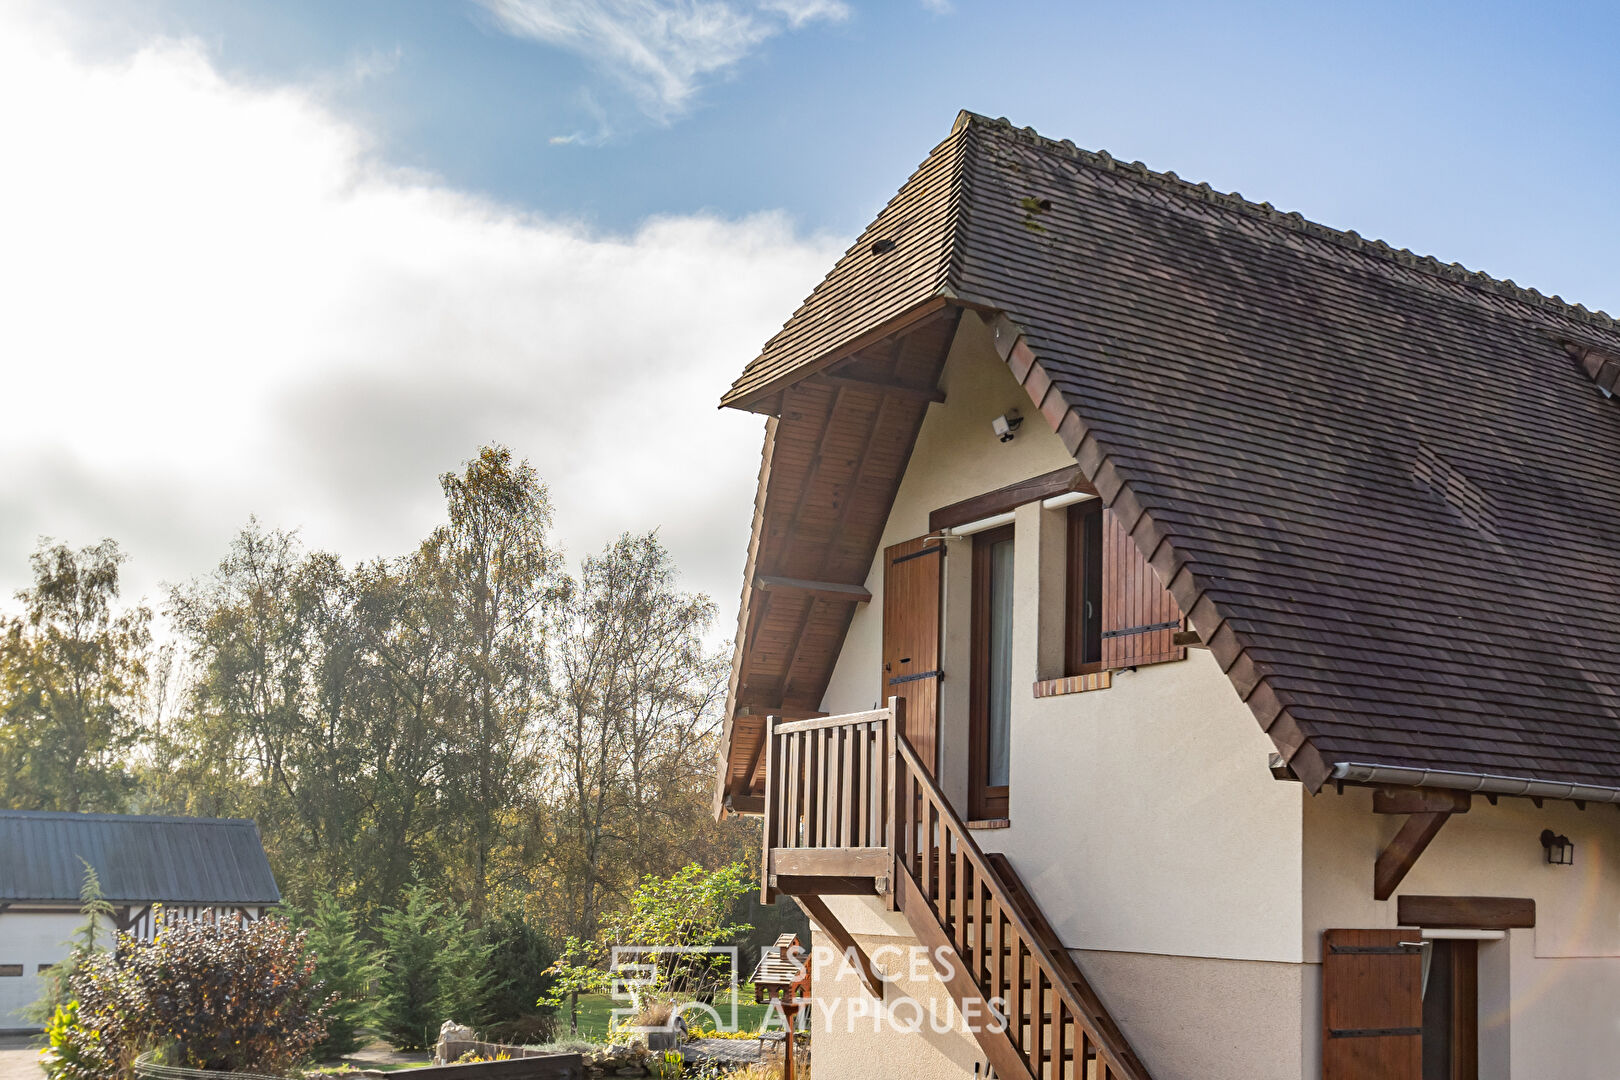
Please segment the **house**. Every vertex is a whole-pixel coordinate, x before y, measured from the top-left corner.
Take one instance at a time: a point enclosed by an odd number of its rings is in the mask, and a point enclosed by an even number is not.
[[[815,971],[815,1068],[837,1077],[999,1077],[1583,1080],[1614,1075],[1620,1047],[1620,408],[1620,327],[1604,314],[995,120],[967,113],[724,396],[723,405],[765,415],[765,438],[716,786],[716,812],[764,815],[764,892],[796,896],[842,959]]]
[[[0,1031],[35,1029],[19,1012],[40,997],[38,974],[65,957],[69,940],[83,924],[80,898],[87,864],[96,871],[102,895],[114,912],[108,928],[149,940],[160,926],[176,919],[228,914],[256,920],[281,899],[253,820],[242,820],[0,810]]]

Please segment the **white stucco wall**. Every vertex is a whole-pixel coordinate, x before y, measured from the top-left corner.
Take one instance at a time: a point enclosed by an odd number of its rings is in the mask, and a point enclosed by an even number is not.
[[[23,977],[0,977],[0,1031],[38,1030],[38,1025],[30,1023],[18,1012],[39,998],[41,990],[37,972],[38,965],[57,963],[68,955],[66,944],[84,923],[84,917],[76,913],[47,913],[13,909],[0,913],[0,965],[23,964]]]

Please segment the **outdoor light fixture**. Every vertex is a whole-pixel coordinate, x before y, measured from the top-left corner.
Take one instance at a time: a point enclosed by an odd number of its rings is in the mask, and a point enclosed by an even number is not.
[[[1010,441],[1024,420],[1015,408],[1002,415],[998,416],[992,420],[992,430],[1002,443]]]
[[[1556,834],[1550,829],[1544,829],[1540,836],[1540,841],[1546,852],[1546,859],[1549,864],[1556,865],[1572,865],[1574,845],[1566,835]]]

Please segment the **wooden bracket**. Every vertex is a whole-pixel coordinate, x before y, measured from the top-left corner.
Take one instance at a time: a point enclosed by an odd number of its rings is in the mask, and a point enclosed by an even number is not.
[[[883,983],[870,958],[828,907],[823,899],[818,895],[796,896],[797,901],[805,912],[827,935],[834,945],[853,965],[862,984],[871,995],[880,1002],[884,1000]]]
[[[1375,865],[1374,896],[1379,901],[1388,900],[1403,879],[1452,814],[1450,810],[1412,812],[1395,836],[1378,856]]]

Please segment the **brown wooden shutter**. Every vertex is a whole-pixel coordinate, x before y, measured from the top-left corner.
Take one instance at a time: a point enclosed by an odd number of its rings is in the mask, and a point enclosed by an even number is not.
[[[1104,668],[1115,669],[1185,659],[1187,648],[1174,644],[1175,633],[1184,628],[1184,617],[1175,600],[1111,511],[1103,510],[1102,588],[1103,594],[1101,661]]]
[[[1416,930],[1374,930],[1338,929],[1324,931],[1322,952],[1323,1080],[1422,1080],[1422,952]]]
[[[882,700],[897,696],[906,699],[906,733],[922,762],[932,765],[936,762],[940,671],[940,629],[943,539],[922,537],[889,547],[885,552]]]

